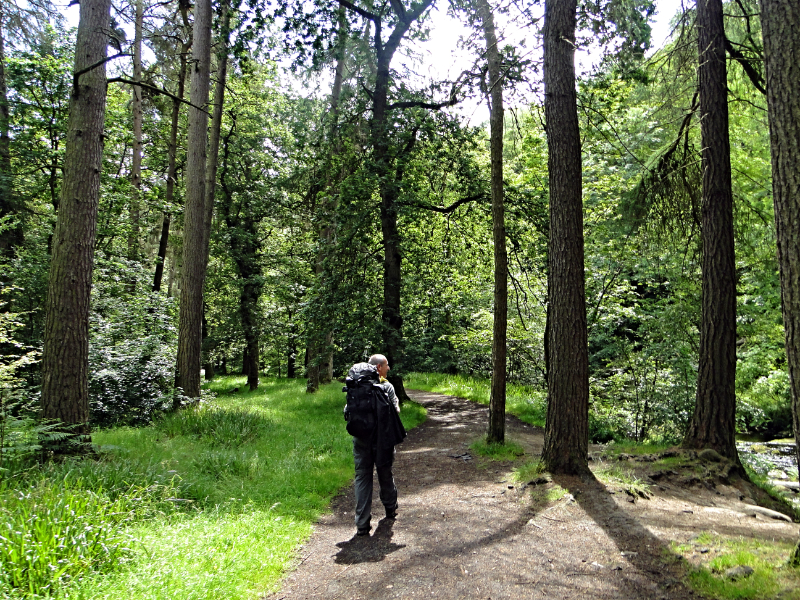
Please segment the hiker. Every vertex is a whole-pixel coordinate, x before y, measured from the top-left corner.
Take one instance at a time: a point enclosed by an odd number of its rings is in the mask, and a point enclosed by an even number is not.
[[[397,493],[392,471],[396,444],[402,442],[406,434],[399,417],[400,408],[393,385],[387,381],[386,377],[390,368],[387,358],[379,353],[369,357],[368,363],[358,363],[349,370],[347,380],[348,403],[345,409],[345,417],[348,421],[348,431],[353,436],[353,449],[355,468],[355,496],[356,500],[355,519],[358,537],[368,535],[371,529],[371,509],[373,490],[373,468],[377,471],[381,501],[385,508],[387,519],[395,519],[398,510]],[[356,407],[358,391],[370,398],[370,413]]]

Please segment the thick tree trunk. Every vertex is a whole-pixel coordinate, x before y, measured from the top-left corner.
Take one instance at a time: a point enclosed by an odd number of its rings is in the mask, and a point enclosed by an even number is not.
[[[75,55],[75,83],[71,94],[60,204],[53,241],[53,250],[49,278],[42,362],[41,406],[43,418],[59,420],[75,427],[73,431],[84,436],[87,442],[89,431],[88,362],[89,310],[102,158],[106,92],[105,63],[110,15],[110,0],[81,0]]]
[[[207,106],[210,83],[211,0],[197,0],[195,4],[193,34],[193,51],[190,99],[192,105],[189,109],[186,178],[186,206],[184,216],[183,266],[179,319],[179,333],[176,378],[176,386],[182,389],[185,397],[200,398],[201,330],[203,291],[206,271],[205,232],[206,220],[206,161],[208,113],[198,108]]]
[[[548,402],[545,438],[542,459],[552,473],[580,473],[588,470],[588,350],[585,301],[581,155],[574,65],[576,14],[576,0],[546,0],[544,28],[544,72],[546,129],[549,155],[548,164],[550,195],[550,210],[548,328]]]
[[[800,464],[800,93],[800,7],[797,2],[786,0],[761,0],[761,14],[767,85],[767,97],[772,159],[774,206],[781,285],[782,311],[785,330],[785,343],[791,390],[794,432],[798,450],[798,464]],[[794,564],[800,563],[800,550],[795,549]]]
[[[132,92],[133,142],[131,171],[132,195],[129,211],[130,229],[128,239],[128,258],[133,261],[138,260],[138,247],[140,231],[141,181],[142,147],[142,127],[143,123],[142,104],[142,88],[138,85],[132,85]],[[136,0],[135,7],[133,67],[133,80],[138,83],[142,81],[142,55],[143,0]]]
[[[711,448],[738,463],[735,436],[736,306],[736,281],[733,226],[733,211],[728,120],[727,89],[722,0],[699,0],[697,7],[697,20],[699,52],[699,87],[703,177],[702,228],[702,318],[701,322],[698,383],[695,408],[683,445],[689,448]]]
[[[205,219],[203,244],[205,257],[204,262],[204,269],[208,262],[210,242],[210,236],[215,196],[221,127],[224,103],[227,74],[231,13],[229,0],[223,0],[220,5],[220,11],[222,23],[217,49],[217,76],[213,104],[214,105],[208,143],[208,154],[206,167],[205,202]]]
[[[487,441],[491,443],[504,443],[505,425],[507,341],[507,283],[508,275],[504,213],[503,169],[503,144],[504,114],[502,88],[501,58],[498,46],[491,6],[487,0],[478,0],[477,4],[479,16],[482,23],[487,50],[489,85],[487,92],[490,109],[490,150],[492,211],[494,258],[494,312],[492,358],[492,373]]]

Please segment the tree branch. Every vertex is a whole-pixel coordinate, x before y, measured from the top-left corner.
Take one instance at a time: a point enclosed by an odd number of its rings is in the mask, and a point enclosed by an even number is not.
[[[400,108],[412,108],[416,107],[437,110],[448,106],[452,106],[458,103],[458,98],[451,98],[450,100],[440,103],[430,103],[419,101],[407,101],[390,104],[387,108],[387,110],[392,110]]]
[[[486,193],[475,194],[458,200],[447,207],[440,207],[421,203],[409,202],[404,202],[401,204],[445,214],[450,214],[457,208],[462,205],[467,203],[479,200],[486,200],[488,197]]]
[[[731,58],[739,62],[745,72],[757,90],[766,96],[766,91],[763,79],[753,66],[746,56],[734,47],[726,35],[724,41],[726,50]]]
[[[375,14],[360,8],[356,6],[347,0],[337,0],[338,3],[346,8],[355,12],[363,17],[372,21],[379,24],[381,20],[379,16]]]
[[[131,54],[123,53],[118,53],[118,54],[107,57],[73,74],[73,93],[77,92],[78,83],[80,76],[87,73],[111,60],[121,57],[131,57]]]
[[[179,97],[171,93],[164,89],[142,82],[138,82],[120,77],[116,77],[107,80],[107,83],[119,82],[122,83],[141,87],[162,95],[164,95],[172,99],[188,105],[198,110],[200,110],[208,114],[208,111],[193,104],[189,101]]]

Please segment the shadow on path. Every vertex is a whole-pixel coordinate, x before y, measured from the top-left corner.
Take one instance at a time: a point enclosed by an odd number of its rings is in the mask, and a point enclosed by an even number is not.
[[[592,473],[581,477],[557,475],[553,476],[553,481],[572,493],[578,504],[586,513],[605,533],[619,549],[621,561],[631,565],[657,585],[663,599],[702,598],[682,583],[686,576],[685,563],[672,549],[638,521],[617,505],[604,484],[597,480]]]
[[[390,554],[405,547],[405,544],[397,544],[392,542],[394,520],[384,518],[379,523],[374,533],[370,536],[354,536],[349,540],[337,543],[336,546],[340,548],[333,561],[338,564],[355,564],[371,562],[379,562],[383,560]]]

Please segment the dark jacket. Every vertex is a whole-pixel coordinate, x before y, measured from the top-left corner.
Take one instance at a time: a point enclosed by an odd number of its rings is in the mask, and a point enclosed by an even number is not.
[[[371,441],[376,451],[376,465],[381,466],[391,461],[394,453],[394,446],[402,442],[407,434],[393,403],[388,398],[384,385],[392,385],[387,383],[381,384],[376,367],[367,363],[357,363],[348,371],[348,379],[357,380],[364,376],[375,380],[373,384],[376,389],[376,426],[374,435]]]

